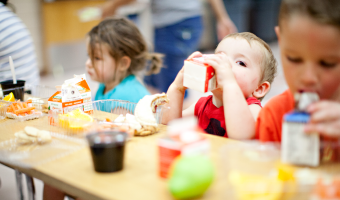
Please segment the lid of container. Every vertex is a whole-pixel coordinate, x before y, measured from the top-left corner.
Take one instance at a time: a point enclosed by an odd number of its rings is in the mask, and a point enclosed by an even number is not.
[[[120,145],[124,144],[127,138],[127,133],[123,132],[115,131],[108,131],[104,132],[100,132],[94,133],[87,135],[87,139],[90,145],[103,144],[120,144]]]

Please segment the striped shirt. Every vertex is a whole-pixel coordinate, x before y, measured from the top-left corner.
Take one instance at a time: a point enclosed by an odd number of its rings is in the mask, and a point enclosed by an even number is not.
[[[35,50],[31,36],[28,30],[24,24],[12,11],[7,8],[4,4],[0,3],[0,81],[8,80],[12,79],[12,75],[11,70],[9,64],[9,56],[12,56],[13,61],[17,80],[25,80],[27,84],[35,85],[39,84],[40,79]]]

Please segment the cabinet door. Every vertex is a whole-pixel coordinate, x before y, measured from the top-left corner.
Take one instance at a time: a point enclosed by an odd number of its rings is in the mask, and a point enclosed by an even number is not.
[[[98,6],[104,3],[104,0],[71,0],[69,1],[55,1],[50,3],[44,2],[42,7],[42,11],[43,25],[45,45],[49,46],[47,45],[58,43],[70,42],[80,40],[84,40],[86,33],[90,31],[92,27],[93,27],[99,23],[98,20],[87,22],[81,22],[78,17],[78,11],[85,7]]]

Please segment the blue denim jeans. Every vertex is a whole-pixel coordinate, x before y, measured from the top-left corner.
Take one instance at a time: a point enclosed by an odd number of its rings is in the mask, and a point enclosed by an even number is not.
[[[190,54],[197,50],[200,40],[203,29],[202,17],[198,16],[199,17],[193,17],[172,25],[160,28],[155,29],[155,38],[154,42],[155,46],[155,52],[162,53],[165,55],[164,60],[164,66],[161,70],[159,74],[148,76],[145,77],[145,83],[156,88],[162,92],[166,92],[169,87],[182,67],[183,67],[184,61]]]

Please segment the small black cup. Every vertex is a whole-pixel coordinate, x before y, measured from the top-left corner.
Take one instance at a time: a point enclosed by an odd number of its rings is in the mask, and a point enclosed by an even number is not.
[[[95,171],[100,172],[114,172],[119,171],[123,169],[124,153],[125,143],[128,135],[124,132],[112,131],[104,132],[95,133],[87,135],[87,138],[90,148]]]
[[[17,84],[13,84],[13,80],[6,80],[8,81],[4,81],[0,82],[1,88],[2,88],[3,96],[5,96],[13,92],[15,99],[21,99],[19,100],[24,101],[24,91],[25,81],[23,80],[17,80]]]

